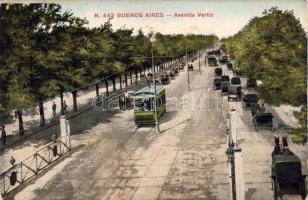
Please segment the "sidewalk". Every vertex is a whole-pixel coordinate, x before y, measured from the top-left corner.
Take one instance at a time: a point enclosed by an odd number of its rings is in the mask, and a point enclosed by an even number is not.
[[[271,169],[272,159],[271,155],[274,145],[274,135],[287,135],[288,131],[283,125],[293,126],[296,125],[296,120],[293,115],[293,112],[299,108],[284,105],[279,107],[276,107],[266,104],[266,108],[274,115],[274,127],[276,128],[275,133],[267,129],[256,131],[252,122],[252,118],[250,110],[245,111],[242,107],[240,102],[233,102],[229,102],[229,107],[235,109],[234,117],[235,117],[234,121],[236,125],[237,140],[238,144],[241,149],[241,159],[236,164],[241,168],[241,179],[244,183],[245,193],[245,199],[256,200],[262,199],[263,200],[269,200],[273,199],[273,195],[271,179]],[[293,143],[288,136],[288,141],[290,149],[298,156],[299,156],[302,162],[302,170],[305,175],[307,171],[307,162],[306,146]],[[293,199],[298,199],[298,196],[284,196],[284,200]],[[246,84],[246,79],[242,77],[242,86]],[[225,65],[222,70],[226,70]],[[231,73],[228,75],[232,77]]]
[[[10,124],[6,124],[7,139],[6,146],[0,145],[0,152],[7,148],[9,148],[18,143],[28,138],[33,135],[43,131],[58,124],[59,124],[59,117],[60,97],[57,97],[44,103],[45,123],[45,127],[40,127],[39,124],[40,115],[38,113],[38,106],[35,108],[36,112],[32,112],[24,114],[23,118],[24,122],[25,134],[21,137],[18,132],[18,120]],[[72,94],[68,93],[64,94],[64,99],[68,107],[68,112],[64,115],[66,115],[68,119],[75,117],[92,108],[92,99],[96,97],[96,91],[94,85],[87,90],[82,91],[78,91],[77,100],[78,108],[78,112],[73,112],[73,101]],[[146,85],[146,81],[139,76],[138,77],[138,85],[135,84],[135,78],[133,75],[133,80],[131,85],[130,78],[128,80],[128,86],[126,89],[124,84],[122,82],[122,90],[120,90],[120,84],[117,78],[116,87],[117,89],[115,93],[113,90],[113,86],[110,81],[108,86],[109,94],[108,99],[118,94],[122,94],[124,90],[134,90],[142,85]],[[51,107],[53,102],[57,103],[57,109],[58,113],[54,118]],[[100,85],[100,96],[106,97],[106,88],[101,86],[105,83]],[[177,60],[173,65],[163,71],[159,71],[157,76],[161,73],[179,64],[178,63]],[[149,69],[144,72],[147,73],[151,72],[151,69]],[[125,79],[123,77],[122,81]]]

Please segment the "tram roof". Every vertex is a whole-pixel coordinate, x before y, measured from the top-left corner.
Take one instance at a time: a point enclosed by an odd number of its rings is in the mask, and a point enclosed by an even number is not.
[[[139,95],[143,95],[141,94],[145,95],[147,94],[150,95],[154,95],[154,87],[152,84],[149,88],[149,86],[145,87],[134,93],[134,96]],[[156,85],[156,93],[158,93],[162,91],[163,90],[164,90],[163,86],[161,85]]]

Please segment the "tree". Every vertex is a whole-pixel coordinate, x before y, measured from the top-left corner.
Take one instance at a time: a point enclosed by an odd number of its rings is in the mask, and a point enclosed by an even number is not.
[[[262,81],[263,85],[257,88],[260,98],[271,104],[278,105],[285,103],[297,106],[302,106],[305,111],[307,95],[306,92],[307,85],[306,74],[306,54],[307,44],[304,30],[298,19],[294,16],[293,11],[282,11],[275,7],[263,12],[263,16],[253,18],[243,29],[233,36],[223,40],[224,44],[223,49],[228,52],[235,61],[235,69],[237,73],[244,74],[252,78],[256,78]],[[303,120],[299,120],[301,123],[301,127],[305,127]]]

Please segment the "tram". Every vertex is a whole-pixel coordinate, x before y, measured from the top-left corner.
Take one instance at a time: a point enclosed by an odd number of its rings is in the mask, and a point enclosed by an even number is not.
[[[140,90],[134,93],[133,100],[134,98],[134,116],[135,122],[137,126],[150,126],[155,124],[155,120],[154,101],[154,87],[153,85],[142,88],[141,90]],[[156,85],[156,104],[158,120],[166,111],[166,102],[165,89],[161,86],[163,85]]]

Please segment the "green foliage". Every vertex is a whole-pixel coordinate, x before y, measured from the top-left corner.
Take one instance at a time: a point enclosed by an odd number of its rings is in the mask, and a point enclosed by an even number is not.
[[[123,27],[117,30],[112,30],[112,25],[109,20],[99,28],[86,28],[87,20],[76,17],[71,12],[63,11],[60,5],[54,4],[0,4],[0,100],[1,104],[0,113],[9,112],[13,109],[35,105],[47,98],[57,96],[62,92],[69,91],[79,88],[96,80],[100,80],[108,76],[141,69],[145,67],[151,66],[151,53],[152,45],[149,35],[145,35],[140,29],[135,35],[134,30]],[[192,35],[164,35],[156,33],[156,39],[154,43],[155,65],[185,55],[185,45],[189,53],[212,45],[219,40],[216,36]]]
[[[259,88],[259,94],[261,98],[270,103],[277,105],[282,103],[286,103],[297,106],[306,104],[306,39],[304,30],[298,19],[296,19],[292,11],[282,11],[272,7],[270,10],[265,10],[262,17],[254,17],[240,32],[233,36],[223,40],[223,47],[231,56],[235,61],[235,69],[237,73],[242,74],[259,79],[263,82],[263,86]]]
[[[307,107],[303,107],[300,112],[295,112],[294,114],[299,123],[299,127],[295,129],[292,136],[292,140],[295,142],[303,143],[307,141]]]
[[[239,32],[235,35],[231,37],[223,39],[223,43],[222,47],[235,61],[235,69],[237,73],[246,75],[250,77],[256,78],[262,81],[263,85],[258,88],[258,93],[261,98],[267,102],[276,105],[284,103],[290,104],[296,106],[302,106],[302,111],[294,114],[299,122],[299,128],[295,129],[292,139],[297,142],[305,142],[307,138],[307,82],[306,77],[307,71],[306,54],[307,44],[304,30],[298,19],[297,20],[292,11],[282,11],[276,8],[272,8],[269,10],[265,10],[262,17],[255,17]]]

